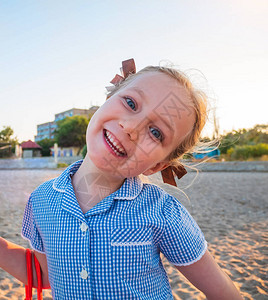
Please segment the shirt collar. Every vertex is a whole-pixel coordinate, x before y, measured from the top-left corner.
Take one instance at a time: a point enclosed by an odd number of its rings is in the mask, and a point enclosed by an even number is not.
[[[138,177],[129,177],[131,178],[126,178],[121,187],[116,191],[112,194],[114,199],[123,200],[132,200],[136,198],[140,193],[143,187],[143,183],[141,179]],[[54,190],[64,193],[66,190],[69,183],[70,176],[74,174],[79,168],[83,161],[84,160],[79,160],[71,165],[67,168],[65,170],[61,175],[54,180],[53,185]]]
[[[63,173],[59,175],[60,176],[56,178],[53,183],[53,189],[59,192],[65,193],[64,192],[66,191],[68,183],[68,181],[71,175],[75,174],[76,172],[79,168],[83,161],[84,160],[79,160],[71,165],[65,169]]]
[[[131,200],[132,200],[139,196],[143,187],[143,184],[140,178],[138,177],[129,177],[131,178],[126,178],[122,186],[115,192],[114,199]]]

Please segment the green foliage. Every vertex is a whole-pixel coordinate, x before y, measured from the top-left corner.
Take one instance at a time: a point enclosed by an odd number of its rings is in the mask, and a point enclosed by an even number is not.
[[[68,167],[68,164],[66,163],[57,163],[57,168],[64,168]]]
[[[9,143],[11,141],[11,137],[14,133],[13,129],[9,126],[4,126],[4,128],[1,132],[0,130],[0,140],[1,142],[5,142]]]
[[[250,145],[236,146],[233,148],[228,149],[227,153],[233,161],[234,160],[246,160],[252,157],[260,157],[264,155],[268,155],[268,144],[260,143],[256,145]]]
[[[17,137],[12,138],[12,136],[14,133],[13,129],[9,126],[3,126],[4,129],[0,131],[0,157],[7,157],[11,156],[11,154],[15,152],[15,145],[18,144],[18,140]]]
[[[64,119],[57,122],[58,127],[55,133],[55,139],[59,146],[62,147],[69,147],[74,146],[82,148],[85,145],[86,141],[86,131],[89,121],[86,117],[82,116],[75,116],[71,117],[67,117]]]
[[[83,149],[82,150],[82,154],[83,158],[85,158],[87,151],[87,145],[84,145]]]
[[[44,139],[38,142],[38,146],[39,144],[42,148],[41,152],[42,156],[50,156],[51,154],[50,148],[54,146],[55,141],[54,139],[50,139],[46,138],[47,139]]]
[[[228,153],[228,150],[237,146],[250,145],[254,145],[262,143],[268,144],[268,125],[263,124],[261,125],[257,125],[250,129],[245,129],[233,130],[233,131],[221,136],[220,141],[221,139],[221,144],[219,148],[222,154],[224,154]]]

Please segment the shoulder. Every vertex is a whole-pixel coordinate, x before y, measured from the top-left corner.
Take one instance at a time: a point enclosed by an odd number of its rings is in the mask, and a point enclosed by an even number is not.
[[[31,196],[32,198],[36,198],[48,195],[49,194],[54,190],[53,187],[54,182],[56,178],[49,180],[45,182],[40,185],[32,192]]]
[[[142,191],[140,195],[145,206],[153,206],[158,212],[162,214],[165,219],[169,219],[175,217],[177,218],[180,217],[187,212],[188,213],[187,209],[185,208],[177,198],[166,191],[160,187],[154,184],[152,184],[144,183]]]
[[[162,198],[169,194],[163,189],[156,185],[151,183],[143,183],[143,186],[142,193],[148,197],[148,198],[153,197]]]
[[[154,184],[148,183],[143,183],[143,187],[139,196],[146,205],[157,205],[162,207],[165,203],[168,197],[171,196],[165,190]]]
[[[162,188],[157,185],[150,183],[144,183],[141,195],[143,197],[145,196],[146,198],[151,199],[155,201],[160,202],[164,205],[171,205],[175,204],[180,206],[181,208],[182,206],[182,205],[178,199],[166,191]]]
[[[55,183],[58,177],[53,179],[52,179],[45,182],[38,186],[32,193],[29,200],[32,206],[32,208],[35,213],[39,213],[43,214],[44,211],[49,207],[53,207],[58,206],[59,201],[58,200],[62,197],[63,193],[61,193],[55,189]]]
[[[186,232],[189,233],[193,231],[197,232],[201,232],[200,228],[196,222],[193,217],[187,209],[177,198],[158,186],[153,184],[144,184],[143,193],[143,197],[145,195],[146,200],[145,205],[149,205],[148,201],[152,203],[154,208],[154,211],[158,211],[162,217],[165,221],[165,227],[167,232],[176,231]]]

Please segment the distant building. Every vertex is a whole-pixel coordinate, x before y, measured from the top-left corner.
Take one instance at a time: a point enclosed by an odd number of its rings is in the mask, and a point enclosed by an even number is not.
[[[57,147],[57,149],[56,153],[57,157],[67,157],[78,156],[80,148],[78,147]],[[55,155],[55,148],[53,147],[50,148],[53,158]]]
[[[56,123],[53,121],[54,122],[49,122],[37,125],[37,135],[35,137],[35,142],[37,142],[46,138],[51,139],[55,138],[54,137],[54,131],[57,127]]]
[[[90,117],[96,112],[99,107],[97,106],[92,106],[91,108],[87,109],[81,109],[73,108],[69,110],[56,114],[55,115],[55,120],[51,122],[47,122],[42,124],[37,125],[37,134],[35,137],[35,142],[38,142],[46,138],[51,139],[55,138],[54,137],[54,132],[57,127],[57,121],[61,120],[67,117],[70,117],[78,115],[81,116]]]
[[[89,117],[89,116],[92,111],[91,109],[83,109],[71,108],[73,109],[56,114],[55,113],[55,118],[54,122],[56,122],[63,119],[67,117],[71,117],[77,115],[82,116]],[[94,111],[95,112],[97,109]]]
[[[22,157],[24,158],[41,157],[41,151],[42,147],[40,147],[37,143],[33,142],[30,140],[26,141],[28,142],[23,142],[21,145],[22,153]]]

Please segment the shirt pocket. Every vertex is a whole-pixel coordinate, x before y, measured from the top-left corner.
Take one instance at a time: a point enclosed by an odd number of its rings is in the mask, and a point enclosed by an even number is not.
[[[121,228],[113,229],[112,233],[111,242],[113,265],[114,270],[121,279],[128,281],[139,279],[147,275],[152,271],[153,265],[153,239],[152,232],[151,228],[145,227],[140,227],[138,228]]]

